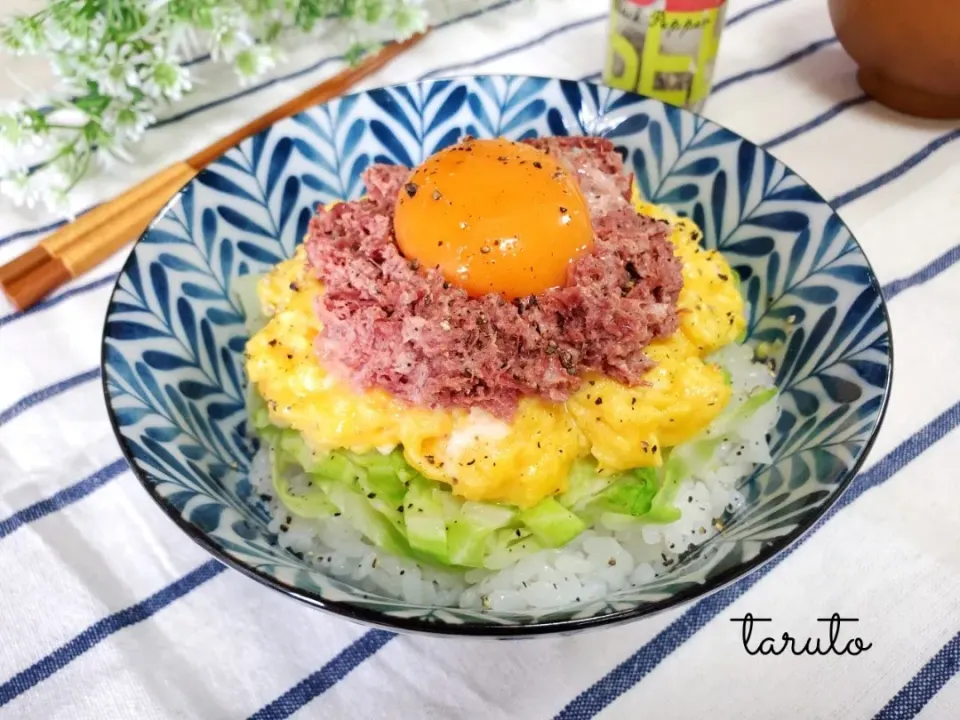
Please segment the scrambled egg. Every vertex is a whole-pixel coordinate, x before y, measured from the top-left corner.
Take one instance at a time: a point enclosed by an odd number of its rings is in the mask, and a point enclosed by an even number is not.
[[[307,272],[303,247],[264,278],[258,286],[259,299],[270,321],[246,346],[246,374],[266,402],[272,423],[298,430],[317,453],[345,447],[359,453],[402,446],[407,461],[425,477],[450,485],[454,494],[469,500],[506,503],[529,508],[545,497],[566,490],[570,465],[578,458],[593,454],[603,473],[662,464],[662,450],[691,438],[713,421],[729,400],[730,392],[722,370],[702,358],[735,340],[745,328],[743,301],[730,268],[719,253],[699,247],[700,232],[693,222],[673,216],[636,198],[639,211],[671,222],[671,239],[682,262],[684,285],[679,298],[680,328],[672,337],[651,344],[646,351],[657,364],[644,379],[650,384],[631,389],[603,376],[588,376],[581,389],[562,405],[532,398],[522,400],[516,416],[509,426],[481,411],[415,409],[380,390],[360,392],[325,371],[314,354],[314,340],[321,327],[312,307],[323,286]]]

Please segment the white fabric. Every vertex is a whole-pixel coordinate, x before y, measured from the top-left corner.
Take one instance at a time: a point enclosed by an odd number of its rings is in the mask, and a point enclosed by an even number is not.
[[[887,419],[864,470],[883,481],[850,503],[749,590],[692,634],[673,624],[685,607],[625,627],[567,638],[505,643],[396,637],[351,670],[344,662],[381,635],[309,609],[216,564],[163,516],[125,467],[107,422],[98,378],[100,327],[111,284],[96,281],[118,271],[124,252],[23,317],[0,305],[0,717],[50,719],[240,718],[250,716],[313,674],[338,681],[264,717],[387,718],[551,718],[568,707],[567,717],[639,718],[857,718],[874,716],[896,697],[886,717],[960,718],[957,635],[960,625],[960,487],[957,482],[960,410],[942,415],[960,401],[960,341],[955,308],[960,306],[960,229],[960,142],[954,124],[906,118],[871,102],[861,102],[772,150],[829,199],[879,184],[840,209],[888,289],[896,349],[895,383]],[[523,0],[440,30],[363,85],[367,87],[415,79],[427,73],[514,72],[579,78],[599,72],[603,63],[607,1]],[[796,61],[723,87],[707,101],[706,115],[755,141],[768,142],[859,95],[852,62],[834,42]],[[117,167],[79,189],[79,206],[105,199],[333,73],[340,66],[332,63],[148,133],[135,167]],[[717,83],[769,65],[833,34],[823,0],[732,0],[716,75]],[[773,617],[756,635],[823,636],[815,619],[837,613],[860,620],[841,637],[862,636],[873,648],[858,657],[756,657],[745,654],[733,616]],[[197,107],[237,91],[228,70],[207,64],[196,67],[205,83],[183,108]],[[47,224],[58,218],[0,203],[0,238]],[[572,701],[632,655],[633,681],[606,696],[596,691],[570,706]],[[295,51],[276,77],[311,66],[334,49],[321,43]],[[906,162],[944,135],[948,140],[886,184],[870,182]],[[168,603],[182,578],[198,568],[212,577]],[[35,63],[18,67],[20,80],[38,86],[47,81],[44,66]],[[39,235],[0,243],[0,261],[23,252]],[[34,394],[73,378],[76,384],[43,400]],[[917,273],[953,248],[954,252],[918,276],[910,288],[895,282]],[[63,499],[62,510],[45,513],[45,499]],[[538,43],[546,33],[595,17],[600,19],[561,31]],[[55,495],[91,476],[74,491],[84,497]],[[37,0],[14,0],[14,6],[37,6]]]

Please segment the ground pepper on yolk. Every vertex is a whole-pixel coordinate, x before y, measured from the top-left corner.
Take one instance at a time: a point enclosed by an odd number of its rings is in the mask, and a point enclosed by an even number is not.
[[[397,243],[404,255],[425,267],[437,267],[448,282],[464,288],[472,297],[494,292],[509,300],[537,294],[566,282],[569,265],[593,246],[593,234],[587,203],[575,178],[551,156],[531,146],[502,139],[470,140],[439,152],[417,167],[399,194],[394,220]]]

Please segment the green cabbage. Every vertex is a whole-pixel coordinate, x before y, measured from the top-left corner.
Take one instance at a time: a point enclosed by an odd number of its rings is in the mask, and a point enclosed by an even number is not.
[[[681,482],[710,464],[722,437],[705,435],[667,451],[663,467],[637,469],[610,475],[599,475],[594,459],[582,459],[573,463],[565,492],[525,509],[502,504],[466,501],[454,495],[446,485],[429,480],[407,464],[401,451],[358,453],[339,451],[319,454],[311,450],[298,432],[270,424],[266,407],[256,393],[251,393],[249,408],[251,425],[271,452],[274,491],[288,512],[310,520],[340,514],[373,544],[393,554],[442,567],[500,569],[529,554],[548,548],[562,547],[602,518],[609,527],[623,528],[641,523],[664,524],[677,520],[682,514],[674,502]],[[745,402],[725,412],[721,422],[723,432],[746,420],[775,396],[775,389],[756,390]]]

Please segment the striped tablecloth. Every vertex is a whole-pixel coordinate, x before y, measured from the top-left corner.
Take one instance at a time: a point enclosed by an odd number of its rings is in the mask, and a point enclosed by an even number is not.
[[[864,98],[854,80],[854,67],[833,36],[824,0],[732,0],[707,115],[771,150],[832,201],[864,247],[884,286],[896,335],[896,378],[887,420],[865,467],[835,510],[786,556],[701,602],[623,628],[566,638],[504,643],[399,637],[349,624],[299,605],[214,562],[161,514],[128,470],[108,425],[97,376],[101,320],[122,254],[24,314],[0,307],[0,717],[41,719],[256,718],[641,718],[958,718],[960,712],[960,435],[954,431],[960,419],[960,266],[960,131],[955,124],[908,119]],[[466,17],[450,2],[450,19],[419,47],[364,83],[369,86],[448,74],[510,72],[597,79],[603,61],[607,0],[502,0]],[[193,69],[205,82],[189,101],[147,133],[135,168],[120,167],[80,190],[81,206],[104,199],[336,71],[342,63],[321,46],[299,51],[268,80],[238,91],[221,69],[202,62]],[[835,613],[859,620],[841,631],[873,645],[859,656],[754,656],[744,652],[735,616],[772,617],[754,635],[823,636],[821,619]],[[25,250],[58,220],[1,206],[0,261]]]

